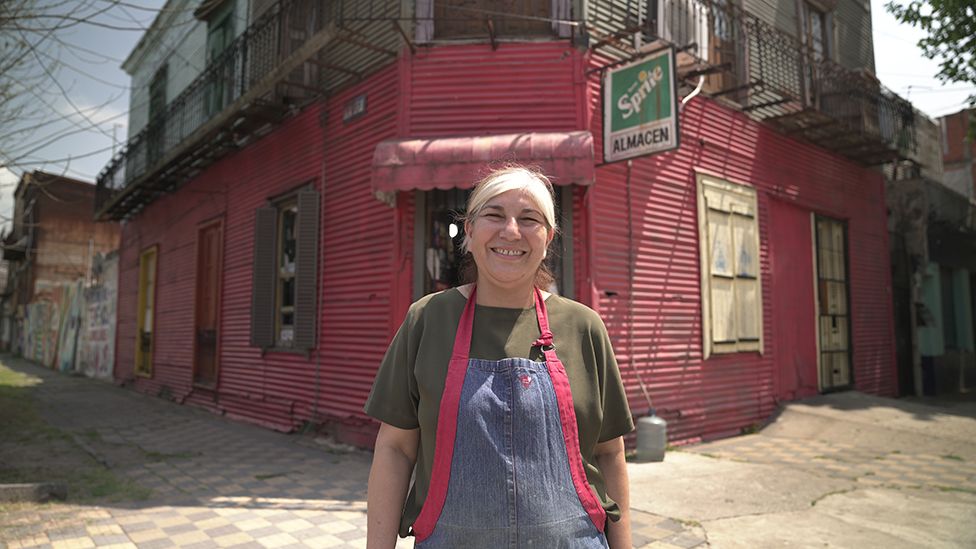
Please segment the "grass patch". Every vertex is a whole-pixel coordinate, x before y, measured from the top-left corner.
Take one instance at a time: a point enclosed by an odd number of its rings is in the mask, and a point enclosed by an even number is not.
[[[0,426],[0,452],[5,456],[0,466],[0,483],[54,482],[68,485],[68,502],[80,503],[142,500],[148,498],[151,491],[115,474],[98,463],[65,432],[47,423],[38,412],[32,389],[43,382],[40,378],[14,371],[0,363]],[[91,433],[87,432],[82,435],[91,438]]]
[[[843,494],[848,493],[854,491],[853,487],[852,489],[842,489],[828,492],[820,496],[811,502],[811,507],[815,506],[816,504],[830,496]]]
[[[961,457],[956,455],[948,454],[940,456],[944,459],[948,460],[952,460],[961,462],[966,461]]]
[[[967,488],[958,487],[954,487],[939,485],[935,485],[935,488],[943,492],[955,492],[971,494],[976,495],[976,490]]]
[[[756,434],[760,432],[762,426],[759,422],[755,422],[751,424],[744,427],[740,429],[740,435],[747,435]]]

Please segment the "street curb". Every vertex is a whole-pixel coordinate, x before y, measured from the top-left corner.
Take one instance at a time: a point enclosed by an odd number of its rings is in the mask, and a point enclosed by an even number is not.
[[[68,488],[66,484],[62,483],[20,483],[18,484],[0,484],[0,502],[10,503],[19,502],[29,502],[42,503],[55,499],[63,501],[67,496]]]

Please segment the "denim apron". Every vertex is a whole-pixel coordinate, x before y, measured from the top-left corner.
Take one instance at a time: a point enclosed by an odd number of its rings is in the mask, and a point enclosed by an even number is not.
[[[565,370],[555,352],[542,292],[535,290],[535,305],[541,336],[533,345],[543,349],[544,363],[522,358],[508,358],[496,361],[469,359],[476,294],[473,288],[459,323],[439,410],[431,484],[423,506],[413,526],[417,549],[452,548],[606,548],[605,511],[587,481],[583,467],[571,391]]]

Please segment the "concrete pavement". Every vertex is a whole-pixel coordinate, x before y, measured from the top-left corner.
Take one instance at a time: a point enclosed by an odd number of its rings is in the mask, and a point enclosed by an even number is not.
[[[635,546],[660,548],[723,547],[974,547],[976,542],[976,409],[965,402],[950,408],[843,393],[791,404],[761,433],[670,451],[663,463],[630,464]],[[2,364],[38,379],[32,393],[47,422],[70,434],[113,471],[153,491],[147,500],[107,504],[53,504],[20,506],[0,515],[0,547],[365,547],[365,488],[371,454],[296,435],[284,435],[96,381],[61,375],[19,360],[2,357]],[[402,540],[399,547],[412,547],[412,541]]]
[[[786,405],[776,419],[759,433],[694,446],[668,454],[663,464],[631,464],[632,507],[650,510],[690,525],[714,547],[742,548],[769,547],[976,547],[976,401],[943,402],[894,400],[850,392],[824,396]]]

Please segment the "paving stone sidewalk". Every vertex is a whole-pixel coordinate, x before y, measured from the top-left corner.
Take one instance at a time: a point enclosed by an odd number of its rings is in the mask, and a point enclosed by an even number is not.
[[[0,516],[0,547],[82,548],[87,547],[135,547],[151,549],[174,547],[296,548],[301,547],[342,548],[365,547],[365,492],[371,453],[323,443],[306,436],[277,433],[255,426],[234,422],[202,410],[140,394],[99,381],[59,374],[21,360],[0,357],[5,366],[43,380],[34,390],[40,413],[51,424],[74,435],[115,472],[153,491],[147,501],[95,506],[57,504],[29,505]],[[634,513],[635,547],[696,547],[705,540],[675,521],[648,513]],[[413,547],[413,540],[401,540],[397,547]]]
[[[717,458],[764,464],[783,465],[795,470],[803,470],[823,476],[853,480],[868,485],[967,492],[976,494],[976,464],[953,454],[936,455],[923,452],[882,451],[866,449],[855,444],[833,441],[766,437],[758,434],[733,438],[690,447],[687,451]]]

